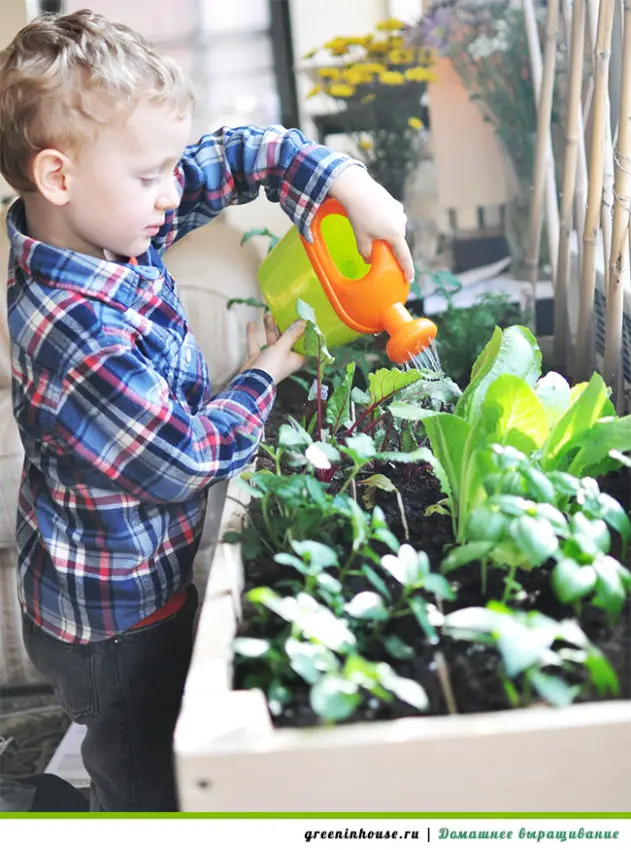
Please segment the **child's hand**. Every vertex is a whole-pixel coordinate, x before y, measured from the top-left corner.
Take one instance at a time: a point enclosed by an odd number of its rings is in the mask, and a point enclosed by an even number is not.
[[[373,240],[383,240],[389,243],[409,282],[414,280],[415,272],[411,253],[405,237],[407,220],[403,207],[387,190],[378,183],[361,167],[352,166],[345,169],[334,181],[330,190],[330,195],[339,201],[345,208],[354,232],[359,252],[367,263],[370,259]]]
[[[266,346],[262,351],[258,342],[256,322],[249,322],[246,328],[248,355],[248,359],[240,371],[250,368],[258,368],[268,373],[276,385],[301,368],[305,361],[305,357],[292,350],[293,346],[304,332],[305,328],[305,321],[296,321],[281,335],[271,315],[267,313],[264,317],[264,321],[266,337]]]

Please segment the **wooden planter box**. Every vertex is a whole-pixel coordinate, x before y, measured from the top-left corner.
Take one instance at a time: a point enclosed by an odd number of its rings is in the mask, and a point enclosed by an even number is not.
[[[232,690],[232,643],[240,616],[243,567],[239,545],[218,544],[201,612],[194,653],[174,740],[175,761],[182,812],[351,812],[435,812],[466,811],[495,812],[628,811],[631,800],[631,771],[627,762],[631,748],[631,701],[611,701],[580,705],[562,709],[538,708],[452,717],[418,717],[313,730],[274,730],[262,692]],[[240,527],[246,507],[244,493],[233,481],[228,488],[220,535]]]

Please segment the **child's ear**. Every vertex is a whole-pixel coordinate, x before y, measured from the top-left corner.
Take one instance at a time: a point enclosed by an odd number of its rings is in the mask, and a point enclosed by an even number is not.
[[[64,206],[70,199],[68,183],[68,171],[69,161],[66,155],[55,149],[46,149],[41,151],[34,157],[32,167],[32,176],[38,192],[51,203],[57,206]]]

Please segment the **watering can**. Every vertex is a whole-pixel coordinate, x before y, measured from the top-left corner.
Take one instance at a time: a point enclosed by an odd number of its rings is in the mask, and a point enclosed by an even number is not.
[[[358,251],[352,228],[343,206],[335,199],[327,199],[319,206],[312,223],[313,243],[306,242],[294,225],[269,253],[259,268],[258,279],[262,294],[281,332],[287,329],[297,318],[296,301],[301,298],[314,309],[317,322],[330,349],[349,343],[365,334],[374,334],[386,331],[390,336],[385,350],[394,363],[404,363],[430,346],[438,332],[436,326],[428,318],[414,318],[404,306],[409,293],[409,284],[388,243],[381,241],[374,241],[370,265],[364,261]],[[300,339],[294,349],[304,353]]]

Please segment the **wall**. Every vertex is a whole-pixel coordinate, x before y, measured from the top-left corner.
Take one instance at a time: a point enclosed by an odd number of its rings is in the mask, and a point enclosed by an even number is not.
[[[477,207],[496,207],[504,204],[510,195],[507,179],[506,158],[491,125],[484,121],[478,108],[469,98],[468,94],[450,62],[442,58],[437,65],[437,81],[429,85],[430,116],[436,169],[438,200],[444,216],[450,207],[458,211],[458,224],[461,229],[475,229],[477,225]],[[446,230],[446,222],[440,221],[441,229]]]

